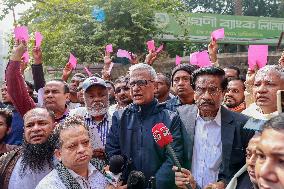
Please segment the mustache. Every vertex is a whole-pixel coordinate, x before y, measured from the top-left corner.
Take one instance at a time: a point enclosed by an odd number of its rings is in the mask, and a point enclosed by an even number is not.
[[[215,105],[215,102],[211,100],[203,100],[204,101],[200,102],[200,105],[206,105],[204,104],[209,105]]]

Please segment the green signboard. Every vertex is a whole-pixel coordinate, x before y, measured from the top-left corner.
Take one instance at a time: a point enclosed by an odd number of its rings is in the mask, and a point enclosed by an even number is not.
[[[158,28],[162,29],[163,33],[158,37],[164,40],[188,40],[194,42],[208,42],[210,39],[210,35],[213,30],[220,28],[225,28],[225,39],[221,40],[220,43],[239,44],[266,44],[276,46],[282,31],[284,31],[284,19],[280,18],[262,17],[241,16],[225,15],[210,14],[194,13],[183,13],[175,14],[159,13],[155,13],[155,21]]]

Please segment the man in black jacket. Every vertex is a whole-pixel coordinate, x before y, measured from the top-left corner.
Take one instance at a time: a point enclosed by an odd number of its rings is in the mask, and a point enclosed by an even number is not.
[[[174,173],[170,170],[173,164],[168,153],[165,149],[160,149],[158,145],[155,142],[151,131],[154,125],[161,122],[167,127],[168,127],[173,136],[172,146],[175,151],[178,158],[182,161],[183,145],[181,131],[181,122],[179,116],[175,113],[170,111],[165,108],[165,104],[160,105],[154,97],[155,84],[156,75],[155,70],[150,66],[146,64],[136,64],[130,68],[130,87],[133,104],[129,105],[122,113],[116,112],[114,114],[110,131],[107,137],[106,150],[108,158],[114,155],[121,155],[126,156],[128,160],[132,162],[132,170],[142,171],[148,181],[151,176],[156,176],[156,189],[168,189],[175,188],[174,177]]]
[[[189,164],[185,167],[192,171],[184,170],[184,174],[176,172],[176,184],[180,187],[185,188],[184,183],[189,182],[194,186],[196,181],[198,187],[202,188],[223,189],[233,176],[245,163],[245,150],[249,140],[255,132],[243,129],[244,125],[249,118],[241,114],[232,112],[221,106],[226,88],[227,84],[224,71],[216,67],[208,67],[196,70],[192,75],[192,86],[194,90],[194,99],[197,105],[189,105],[183,106],[177,109],[180,115],[182,121],[185,126],[184,136],[186,156]]]

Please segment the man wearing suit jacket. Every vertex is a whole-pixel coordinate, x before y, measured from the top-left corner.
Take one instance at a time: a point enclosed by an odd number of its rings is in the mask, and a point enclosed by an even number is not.
[[[186,188],[185,184],[190,183],[193,189],[200,188],[223,189],[233,176],[245,163],[245,150],[249,140],[255,132],[242,129],[249,117],[228,110],[221,106],[227,85],[227,81],[223,70],[216,67],[207,67],[196,70],[192,75],[192,86],[194,90],[194,98],[197,105],[186,105],[178,108],[181,119],[185,127],[183,132],[185,141],[185,157],[187,157],[187,161],[185,165],[186,169],[182,169],[181,172],[176,172],[175,177],[176,185],[182,188]],[[177,171],[175,167],[172,170]]]

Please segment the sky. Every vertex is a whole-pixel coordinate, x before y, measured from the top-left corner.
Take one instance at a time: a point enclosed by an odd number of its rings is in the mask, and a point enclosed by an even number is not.
[[[9,32],[13,27],[13,16],[11,11],[1,22],[0,20],[0,31]],[[16,18],[17,19],[19,19],[20,15],[18,14],[20,14],[26,10],[31,6],[31,3],[27,3],[25,4],[16,6],[15,10]],[[0,0],[0,4],[1,4],[3,0]],[[2,11],[1,7],[0,6],[0,11]]]

